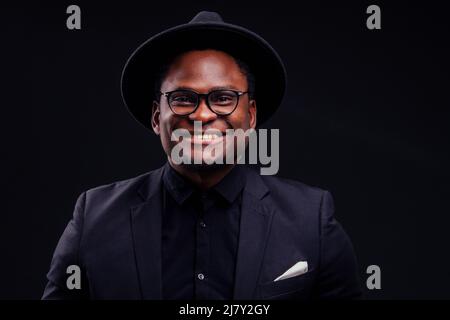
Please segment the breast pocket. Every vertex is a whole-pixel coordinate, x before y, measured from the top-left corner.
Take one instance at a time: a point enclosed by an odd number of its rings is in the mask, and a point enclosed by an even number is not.
[[[284,300],[293,299],[309,299],[314,284],[315,276],[315,270],[311,270],[304,274],[283,280],[267,282],[259,285],[258,287],[259,295],[262,299],[280,299]]]

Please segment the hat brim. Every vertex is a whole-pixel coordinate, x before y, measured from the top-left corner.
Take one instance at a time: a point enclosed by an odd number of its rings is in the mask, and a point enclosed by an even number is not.
[[[121,91],[124,102],[130,112],[137,121],[147,128],[151,130],[151,113],[155,84],[159,76],[161,64],[165,63],[167,57],[172,55],[181,48],[197,47],[210,48],[224,51],[240,59],[246,63],[255,77],[256,88],[254,97],[257,103],[257,122],[258,126],[265,122],[276,110],[280,105],[284,95],[287,77],[285,69],[281,59],[277,53],[263,38],[244,28],[226,23],[190,23],[171,28],[152,37],[139,46],[132,54],[125,65],[121,79]]]

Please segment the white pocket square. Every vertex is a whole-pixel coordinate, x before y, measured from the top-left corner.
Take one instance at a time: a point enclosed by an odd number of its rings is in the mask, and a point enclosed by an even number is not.
[[[285,272],[274,280],[274,282],[277,281],[286,279],[300,275],[306,273],[308,270],[308,265],[307,261],[299,261]]]

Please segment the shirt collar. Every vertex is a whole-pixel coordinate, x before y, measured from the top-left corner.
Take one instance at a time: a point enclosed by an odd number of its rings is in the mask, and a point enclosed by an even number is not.
[[[191,183],[172,168],[169,163],[166,163],[163,178],[164,185],[166,189],[179,205],[183,203],[194,193],[195,189],[194,185]]]
[[[182,176],[171,167],[169,163],[166,164],[163,176],[163,181],[167,190],[178,204],[183,204],[194,192],[198,191],[192,183]],[[221,195],[229,204],[235,201],[245,185],[245,172],[239,165],[235,165],[231,171],[218,183],[209,190],[208,192],[212,190]]]
[[[231,171],[217,184],[212,188],[218,193],[229,203],[234,202],[241,192],[244,187],[246,182],[244,169],[239,165],[235,165]]]

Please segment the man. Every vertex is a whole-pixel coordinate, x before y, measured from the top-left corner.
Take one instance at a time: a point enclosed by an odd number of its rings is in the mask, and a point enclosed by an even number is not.
[[[333,217],[333,202],[329,192],[293,181],[263,175],[243,165],[213,163],[206,164],[205,148],[224,139],[204,132],[210,128],[222,133],[232,129],[254,129],[275,111],[283,97],[285,85],[285,70],[279,57],[270,45],[257,35],[241,27],[224,23],[217,13],[201,12],[190,23],[167,30],[151,38],[137,49],[125,66],[122,78],[122,94],[128,109],[139,122],[159,135],[169,161],[161,168],[137,177],[86,191],[78,199],[73,218],[62,235],[54,254],[43,299],[272,299],[353,299],[361,296],[355,257],[350,240]],[[172,140],[174,132],[181,129],[193,134],[188,140],[193,158],[200,157],[200,164],[177,163],[172,152],[178,141]],[[79,289],[68,286],[68,266],[79,266],[81,281]],[[195,131],[195,122],[202,125],[202,132]],[[214,158],[227,156],[228,149]]]

